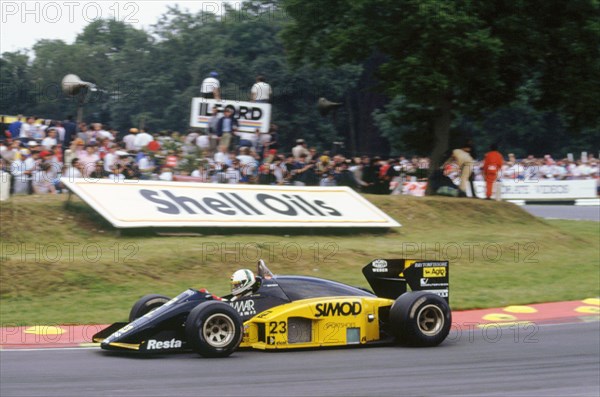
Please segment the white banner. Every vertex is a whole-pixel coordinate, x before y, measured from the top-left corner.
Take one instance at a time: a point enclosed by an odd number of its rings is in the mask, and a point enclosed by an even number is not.
[[[311,187],[244,185],[151,181],[123,181],[74,179],[62,178],[62,182],[71,190],[109,221],[116,228],[155,227],[353,227],[371,228],[378,227],[396,227],[401,225],[348,187]]]
[[[501,187],[501,199],[510,200],[569,200],[589,198],[597,198],[597,184],[596,180],[565,180],[561,181],[553,180],[523,181],[513,180],[506,180],[495,184]],[[423,196],[428,182],[405,182],[401,193],[406,195]],[[477,197],[482,198],[486,198],[486,183],[482,181],[476,181],[474,184]],[[496,198],[494,191],[491,198]]]
[[[212,115],[212,109],[215,105],[222,116],[225,108],[229,107],[234,110],[234,118],[237,119],[239,125],[238,130],[244,132],[255,132],[258,127],[263,134],[269,131],[271,119],[271,104],[228,100],[221,100],[201,98],[193,98],[191,106],[190,126],[198,128],[208,128],[208,121]]]
[[[522,181],[510,179],[511,180],[504,180],[497,185],[501,185],[501,199],[506,200],[522,199],[523,200],[554,200],[561,199],[568,200],[582,198],[597,198],[597,185],[596,180],[550,180]],[[475,186],[477,196],[485,199],[486,185],[484,181],[476,181]]]

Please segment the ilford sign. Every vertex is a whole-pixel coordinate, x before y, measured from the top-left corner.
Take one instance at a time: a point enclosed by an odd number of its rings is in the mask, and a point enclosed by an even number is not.
[[[285,227],[396,227],[400,225],[353,190],[343,187],[303,187],[240,185],[150,181],[140,181],[114,182],[109,180],[63,179],[64,184],[103,216],[116,228],[155,227]]]
[[[271,116],[271,105],[266,103],[247,102],[239,101],[198,98],[193,98],[191,106],[190,126],[198,128],[208,128],[209,119],[212,115],[212,108],[216,107],[221,116],[226,108],[233,110],[233,116],[238,122],[238,130],[244,132],[255,132],[258,128],[260,132],[264,133],[269,132]]]

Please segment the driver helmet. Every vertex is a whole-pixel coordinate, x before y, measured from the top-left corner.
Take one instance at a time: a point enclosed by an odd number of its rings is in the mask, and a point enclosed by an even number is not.
[[[231,291],[233,295],[237,296],[247,292],[251,291],[256,282],[256,278],[252,271],[248,269],[240,269],[233,273],[231,277]]]

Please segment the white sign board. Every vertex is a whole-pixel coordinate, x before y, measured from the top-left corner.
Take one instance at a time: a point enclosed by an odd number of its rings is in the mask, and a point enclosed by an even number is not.
[[[398,223],[350,188],[344,187],[311,187],[244,185],[151,181],[128,181],[114,182],[110,180],[71,179],[62,178],[64,184],[117,228],[156,227],[296,227],[357,227],[368,228],[401,226]]]
[[[10,195],[10,187],[11,185],[10,174],[6,172],[2,171],[0,171],[0,201],[4,201],[9,199]]]
[[[511,179],[509,180],[504,180],[498,185],[501,185],[501,199],[506,200],[522,199],[525,200],[553,200],[562,199],[566,200],[582,198],[596,198],[596,180],[550,180],[524,181]],[[486,183],[477,181],[475,185],[477,196],[485,199]]]
[[[198,128],[208,128],[208,122],[212,114],[212,108],[216,106],[221,117],[225,108],[231,108],[234,112],[233,118],[237,119],[239,125],[238,130],[244,132],[255,132],[257,128],[263,133],[269,132],[271,117],[271,104],[228,100],[221,100],[201,98],[193,98],[191,106],[190,126]]]

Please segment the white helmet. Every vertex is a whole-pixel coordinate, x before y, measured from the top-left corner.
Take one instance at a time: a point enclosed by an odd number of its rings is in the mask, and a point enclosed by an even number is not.
[[[256,282],[256,278],[253,273],[253,272],[247,269],[240,269],[233,273],[231,277],[231,290],[232,294],[236,296],[252,290],[253,287]]]

